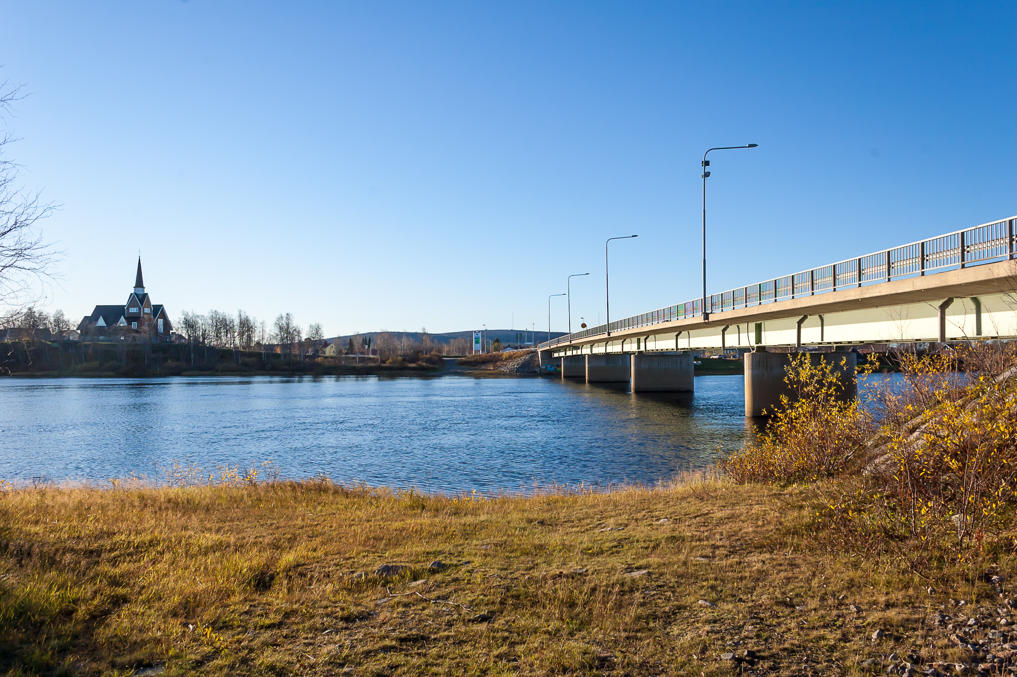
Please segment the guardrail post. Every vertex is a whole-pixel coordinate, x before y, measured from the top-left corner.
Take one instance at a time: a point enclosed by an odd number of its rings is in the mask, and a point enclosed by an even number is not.
[[[925,241],[922,241],[919,246],[919,272],[920,276],[925,276],[925,259],[926,255],[925,250]]]
[[[857,286],[860,287],[862,286],[862,258],[858,258],[857,261],[856,272]]]
[[[959,256],[960,268],[965,268],[965,232],[961,231],[959,235]]]
[[[810,269],[809,274],[809,292],[810,296],[814,295],[815,291],[814,269]]]
[[[890,282],[891,278],[891,250],[886,250],[886,281]]]

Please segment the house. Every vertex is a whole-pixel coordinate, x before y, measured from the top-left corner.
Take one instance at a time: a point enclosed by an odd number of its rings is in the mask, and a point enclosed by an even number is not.
[[[118,336],[126,338],[164,340],[168,339],[172,331],[172,325],[163,305],[153,304],[144,286],[141,261],[139,256],[134,288],[123,305],[97,305],[90,315],[83,317],[77,328],[82,336]]]

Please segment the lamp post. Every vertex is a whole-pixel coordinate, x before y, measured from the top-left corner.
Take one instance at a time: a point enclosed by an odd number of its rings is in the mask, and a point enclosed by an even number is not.
[[[703,275],[702,306],[701,310],[703,319],[708,319],[709,314],[706,307],[707,290],[706,225],[706,179],[712,174],[707,169],[710,165],[707,157],[710,152],[717,150],[744,149],[749,149],[759,147],[755,142],[741,146],[721,147],[709,148],[704,154],[702,162],[703,172],[702,176],[703,182],[703,201],[702,224],[703,258]]]
[[[573,277],[588,276],[590,272],[569,275],[567,279],[567,292],[568,314],[569,343],[572,343],[571,330],[571,315],[570,282]]]
[[[623,236],[619,236],[608,238],[605,242],[605,281],[606,303],[606,333],[609,337],[611,330],[610,323],[609,285],[608,245],[611,241],[623,239],[631,239],[639,236],[634,234],[635,235]]]
[[[482,325],[482,353],[487,354],[486,341],[486,323]]]
[[[547,342],[550,342],[551,324],[551,298],[559,296],[566,295],[566,293],[558,293],[556,294],[550,294],[548,297],[548,321]]]

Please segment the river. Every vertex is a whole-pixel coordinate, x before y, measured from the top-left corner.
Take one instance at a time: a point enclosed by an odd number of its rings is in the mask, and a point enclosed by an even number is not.
[[[335,481],[437,492],[528,492],[553,485],[607,487],[630,483],[649,484],[667,481],[682,471],[710,466],[721,455],[739,447],[751,426],[743,417],[742,376],[696,376],[694,396],[636,396],[599,387],[537,378],[499,378],[448,375],[437,377],[233,377],[137,379],[0,379],[0,478],[16,484],[98,482],[137,475],[155,482],[165,482],[174,464],[211,471],[222,466],[246,468],[269,462],[284,479],[326,476]]]

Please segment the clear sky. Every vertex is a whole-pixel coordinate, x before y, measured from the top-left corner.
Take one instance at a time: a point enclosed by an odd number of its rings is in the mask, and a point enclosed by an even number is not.
[[[97,303],[122,303],[133,284],[135,256],[142,251],[148,292],[171,312],[242,309],[265,320],[289,310],[302,325],[319,320],[328,335],[355,331],[529,327],[547,328],[547,294],[563,291],[568,273],[591,272],[573,283],[573,323],[604,321],[604,238],[638,232],[639,239],[611,244],[611,309],[615,319],[699,296],[700,287],[700,157],[707,146],[759,143],[758,150],[714,153],[709,192],[710,289],[721,290],[1017,213],[1017,2],[298,2],[127,0],[116,2],[0,1],[0,78],[27,86],[10,122],[23,184],[60,205],[43,232],[63,253],[42,305],[80,319]],[[554,300],[553,328],[566,328],[565,299]]]

